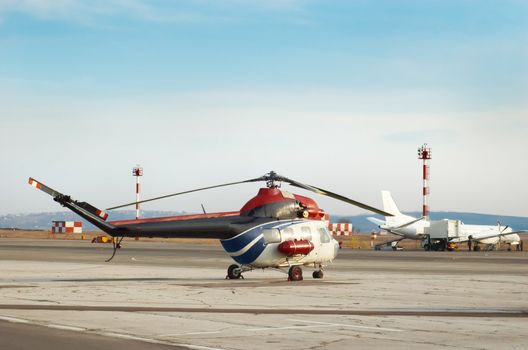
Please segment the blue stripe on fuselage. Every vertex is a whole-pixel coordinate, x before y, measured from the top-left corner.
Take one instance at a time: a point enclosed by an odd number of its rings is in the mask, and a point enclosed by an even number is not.
[[[231,253],[238,251],[244,248],[248,244],[261,234],[263,229],[274,227],[279,227],[284,225],[286,223],[283,221],[273,221],[252,228],[232,238],[220,241],[223,247],[226,252]],[[288,220],[286,224],[289,224],[293,221]]]
[[[240,264],[250,264],[254,262],[260,255],[264,250],[266,246],[263,238],[261,238],[247,251],[244,253],[238,256],[232,256],[233,259]]]
[[[238,251],[243,248],[252,241],[258,236],[262,233],[262,226],[258,227],[255,227],[235,237],[228,240],[222,240],[220,241],[223,247],[226,252],[231,253]]]
[[[260,225],[250,229],[242,233],[235,237],[225,240],[220,241],[224,249],[229,253],[233,253],[241,250],[246,247],[260,235],[262,234],[262,230],[268,228],[278,228],[290,225],[295,222],[291,220],[285,221],[275,221]],[[235,261],[241,264],[250,264],[256,260],[264,250],[266,245],[262,236],[245,252],[237,256],[231,256]]]

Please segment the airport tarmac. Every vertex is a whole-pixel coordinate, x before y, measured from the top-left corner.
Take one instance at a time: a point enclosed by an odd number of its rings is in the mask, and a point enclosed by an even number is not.
[[[285,274],[271,270],[247,272],[244,280],[225,280],[226,268],[232,262],[218,245],[193,245],[143,241],[127,241],[111,263],[103,262],[111,253],[111,246],[83,241],[0,239],[0,336],[21,348],[49,348],[72,342],[80,348],[151,349],[181,348],[206,349],[335,349],[351,348],[430,349],[455,348],[478,349],[527,349],[528,317],[528,252],[446,252],[342,250],[332,266],[328,267],[322,280],[312,280],[310,268],[304,268],[304,281],[287,283]]]

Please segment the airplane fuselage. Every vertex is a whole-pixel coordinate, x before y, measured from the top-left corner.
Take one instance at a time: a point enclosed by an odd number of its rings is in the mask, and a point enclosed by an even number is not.
[[[513,229],[508,227],[503,226],[491,225],[467,225],[463,224],[462,227],[462,236],[465,238],[469,238],[470,235],[473,240],[483,244],[490,244],[492,245],[500,243],[505,243],[515,245],[520,243],[520,238],[519,234],[503,235],[508,233],[513,232]],[[487,237],[495,235],[495,237]],[[503,236],[499,236],[502,234]]]
[[[505,243],[513,245],[519,244],[520,240],[519,234],[503,235],[513,232],[512,228],[494,225],[468,225],[461,223],[459,230],[459,238],[466,241],[471,236],[473,241],[477,243],[494,245],[500,243]],[[392,225],[380,225],[380,228],[401,236],[406,239],[421,240],[425,239],[426,235],[424,234],[425,228],[430,226],[431,222],[430,221],[422,220],[408,226],[396,229],[392,228],[416,218],[406,216],[404,220],[400,220]]]

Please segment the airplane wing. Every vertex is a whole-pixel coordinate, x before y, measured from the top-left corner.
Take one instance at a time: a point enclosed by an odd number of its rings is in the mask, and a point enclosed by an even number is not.
[[[403,234],[396,232],[390,231],[394,228],[390,227],[387,227],[386,225],[386,221],[382,220],[372,217],[367,217],[367,220],[375,224],[381,229],[387,232],[398,236],[402,236],[403,237]],[[402,238],[399,238],[395,240],[401,240]],[[393,241],[389,242],[390,243]]]
[[[381,228],[385,231],[394,235],[400,236],[400,237],[404,237],[404,234],[394,231],[392,231],[392,228]],[[400,238],[402,239],[404,238]]]
[[[520,231],[516,231],[505,233],[500,233],[490,234],[482,236],[477,235],[479,234],[473,235],[472,236],[472,240],[474,241],[478,241],[496,237],[502,237],[514,234],[524,233],[528,233],[528,231],[526,230],[518,230]],[[462,239],[458,238],[459,239],[455,238],[456,239],[450,240],[450,242],[457,243],[461,243],[468,242],[469,238]]]
[[[380,243],[376,244],[375,249],[378,250],[382,247],[384,246],[387,247],[392,247],[392,244],[396,242],[396,243],[406,238],[402,237],[400,238],[398,238]]]
[[[424,219],[424,217],[421,217],[416,219],[403,224],[396,227],[390,227],[391,230],[395,230],[403,228],[411,225],[415,223]]]
[[[386,226],[386,221],[381,220],[373,217],[367,217],[367,220],[377,225],[383,230],[389,233],[400,236],[404,236],[404,234],[395,231],[397,230],[411,225],[421,220],[423,220],[423,217],[418,218],[416,219],[397,226]]]

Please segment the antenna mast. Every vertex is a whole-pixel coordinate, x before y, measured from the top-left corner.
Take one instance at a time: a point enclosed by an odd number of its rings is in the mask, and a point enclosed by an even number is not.
[[[140,209],[139,205],[140,197],[140,177],[143,176],[143,168],[138,165],[137,166],[133,168],[132,174],[136,177],[136,219],[139,219],[140,215]]]
[[[429,188],[429,172],[430,174],[429,165],[429,161],[432,157],[431,148],[427,146],[427,143],[424,143],[418,150],[418,159],[423,159],[423,206],[422,215],[426,221],[429,219],[429,214],[428,197],[430,193]]]

